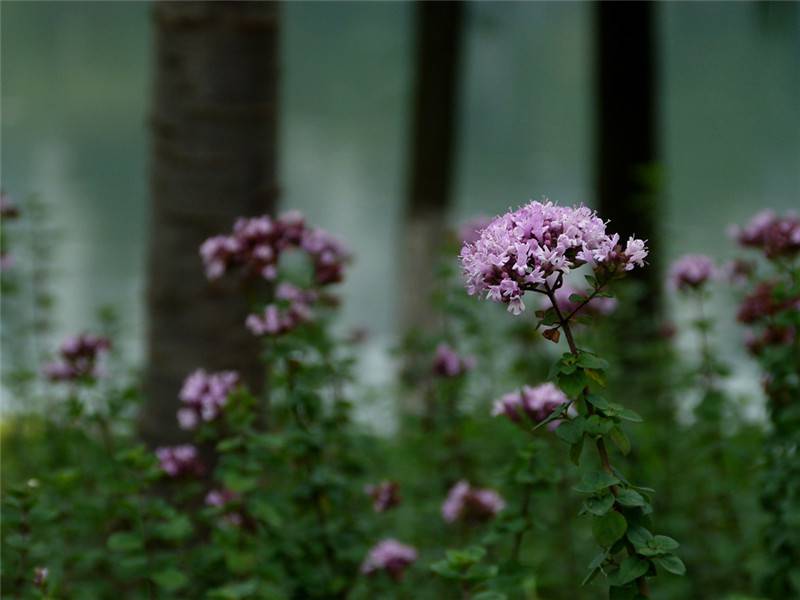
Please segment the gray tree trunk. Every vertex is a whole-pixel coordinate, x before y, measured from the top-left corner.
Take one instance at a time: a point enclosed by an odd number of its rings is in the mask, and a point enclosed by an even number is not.
[[[656,168],[658,159],[658,127],[656,30],[655,15],[657,8],[652,2],[598,2],[593,6],[595,13],[595,93],[596,103],[595,178],[600,216],[612,221],[610,229],[625,237],[632,234],[648,240],[650,251],[648,269],[635,269],[633,275],[643,281],[647,289],[639,304],[649,316],[657,316],[661,308],[662,280],[659,240],[659,175]]]
[[[140,422],[142,436],[150,443],[172,442],[181,437],[175,420],[180,386],[185,376],[194,369],[237,369],[251,386],[259,388],[264,378],[258,359],[259,345],[243,324],[248,311],[247,290],[233,277],[212,284],[206,280],[198,253],[199,245],[209,236],[229,230],[236,216],[273,213],[277,194],[276,171],[276,111],[278,68],[278,6],[271,2],[161,2],[154,5],[155,79],[152,114],[151,181],[151,234],[148,259],[146,399]]]
[[[443,237],[447,211],[451,204],[452,187],[455,164],[461,42],[465,7],[463,2],[416,2],[416,34],[415,83],[409,163],[409,181],[407,195],[404,246],[401,256],[403,263],[403,284],[400,293],[401,324],[404,329],[425,328],[431,325],[430,296],[433,290],[435,268]]]

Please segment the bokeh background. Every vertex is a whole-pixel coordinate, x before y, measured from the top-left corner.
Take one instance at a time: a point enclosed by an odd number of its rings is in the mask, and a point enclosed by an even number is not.
[[[144,361],[145,266],[148,238],[148,143],[153,77],[153,36],[149,3],[3,2],[2,11],[2,187],[23,206],[32,194],[44,204],[52,231],[53,338],[92,327],[98,306],[114,306],[120,316],[125,350],[135,365]],[[391,375],[388,352],[398,331],[398,258],[404,251],[403,218],[406,199],[414,74],[414,5],[407,3],[288,2],[281,7],[278,160],[281,206],[301,209],[310,220],[346,239],[357,259],[344,286],[344,325],[365,327],[372,333],[364,354],[371,367],[362,373],[380,383]],[[661,3],[655,9],[658,142],[662,171],[662,250],[669,259],[687,252],[705,252],[723,259],[734,251],[724,232],[729,223],[742,222],[762,207],[797,208],[800,174],[800,6],[796,3]],[[450,222],[456,224],[476,214],[493,214],[533,198],[547,197],[561,203],[593,203],[594,72],[593,7],[590,3],[469,3],[464,16]],[[19,268],[26,268],[26,245],[16,248]],[[753,379],[743,364],[742,387]],[[732,339],[740,334],[729,327],[723,334]],[[724,344],[735,357],[738,344]]]

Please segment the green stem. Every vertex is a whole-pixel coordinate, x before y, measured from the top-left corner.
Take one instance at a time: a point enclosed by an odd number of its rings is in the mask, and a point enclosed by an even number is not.
[[[558,306],[553,290],[547,288],[546,294],[549,298],[559,320],[560,326],[566,338],[571,354],[577,357],[579,355],[579,351],[574,339],[569,323],[568,319],[564,317]],[[604,441],[601,435],[596,442],[596,446],[601,462],[603,469],[608,473],[613,475],[613,471]],[[648,583],[645,576],[640,576],[636,581],[639,594],[645,597],[650,596]],[[626,545],[626,549],[629,555],[635,555],[635,550],[629,542]],[[611,487],[612,494],[617,495],[618,491],[616,486]],[[587,401],[587,410],[591,413],[593,410]],[[619,506],[615,501],[615,510],[619,510]],[[582,393],[584,396],[586,392],[585,388]]]

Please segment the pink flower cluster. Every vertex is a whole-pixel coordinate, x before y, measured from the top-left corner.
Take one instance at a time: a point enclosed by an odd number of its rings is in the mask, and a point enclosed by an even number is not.
[[[179,397],[184,406],[177,412],[177,418],[181,428],[187,430],[195,429],[201,421],[212,421],[218,416],[227,402],[229,395],[239,383],[240,379],[238,373],[231,371],[226,371],[215,373],[208,373],[202,369],[198,369],[185,379]]]
[[[231,504],[238,503],[241,497],[238,493],[227,489],[212,489],[207,494],[205,498],[205,505],[216,508],[225,508],[230,506]],[[240,527],[244,521],[242,514],[234,510],[225,512],[222,516],[222,524],[233,527]]]
[[[710,281],[717,277],[717,270],[712,259],[708,256],[697,254],[690,254],[682,257],[673,263],[670,269],[669,276],[672,288],[682,291],[695,290],[700,288]]]
[[[771,210],[765,210],[756,214],[744,228],[731,227],[731,235],[743,246],[761,250],[769,258],[794,255],[800,251],[800,217],[795,213],[791,212],[781,217]]]
[[[171,477],[178,477],[184,475],[201,475],[204,471],[204,466],[200,460],[198,451],[196,447],[190,444],[181,445],[157,448],[155,453],[159,461],[159,466],[165,473]]]
[[[441,509],[443,518],[447,523],[452,523],[458,520],[473,521],[485,521],[492,518],[505,508],[505,501],[495,490],[473,488],[467,481],[463,480],[457,483],[450,489]]]
[[[373,508],[375,512],[380,513],[384,512],[400,503],[399,488],[397,483],[389,481],[383,481],[377,484],[365,486],[364,491],[372,500],[373,504]]]
[[[623,249],[618,234],[606,234],[606,223],[587,207],[563,207],[548,203],[534,202],[495,218],[481,233],[478,241],[464,244],[460,256],[469,295],[485,294],[488,299],[507,304],[510,312],[520,314],[525,308],[522,297],[526,291],[552,289],[561,276],[583,265],[588,265],[595,271],[614,272],[621,270],[627,271],[643,264],[648,252],[644,241],[631,237]]]
[[[396,581],[400,581],[403,577],[406,569],[419,558],[415,548],[401,543],[393,539],[384,539],[371,548],[361,566],[361,572],[368,575],[380,571],[384,571]]]
[[[566,316],[567,316],[578,310],[576,314],[599,315],[606,316],[612,313],[616,310],[618,303],[616,299],[611,297],[596,296],[587,303],[580,307],[581,302],[571,300],[569,296],[576,295],[587,296],[589,292],[575,288],[570,285],[565,283],[559,288],[554,293],[559,309]],[[550,306],[549,300],[545,299],[543,306],[546,308]]]
[[[521,389],[504,395],[495,401],[492,412],[493,416],[503,415],[515,422],[520,422],[524,415],[536,424],[543,421],[557,408],[568,401],[567,396],[551,382],[547,382],[535,387],[525,386]],[[556,420],[549,424],[551,429],[558,426],[560,421]]]
[[[476,364],[475,358],[471,356],[463,357],[456,353],[454,349],[446,343],[440,343],[437,348],[433,363],[433,372],[437,375],[444,377],[457,377],[473,369]]]
[[[289,283],[281,283],[278,287],[275,294],[276,302],[266,306],[261,314],[252,314],[247,317],[245,324],[254,335],[279,335],[289,332],[301,324],[313,320],[312,306],[318,300],[318,294],[312,290],[303,290]]]
[[[205,498],[205,505],[213,507],[222,507],[240,500],[240,495],[236,492],[226,489],[212,489],[207,494]]]
[[[797,333],[795,327],[779,324],[774,317],[783,311],[790,310],[800,311],[800,295],[790,295],[779,298],[779,285],[775,282],[766,281],[759,284],[754,291],[744,298],[737,314],[737,319],[742,323],[762,328],[759,332],[749,330],[745,342],[749,351],[756,355],[761,354],[767,347],[789,345],[794,343]]]
[[[316,283],[321,286],[342,281],[344,266],[350,256],[344,246],[324,230],[307,226],[304,218],[298,211],[290,211],[274,219],[266,215],[252,218],[241,218],[237,220],[230,235],[220,235],[207,239],[200,248],[200,254],[203,260],[207,277],[212,280],[221,277],[229,268],[242,267],[249,274],[271,281],[276,278],[280,256],[287,250],[299,249],[305,252],[312,261]]]
[[[45,365],[43,369],[44,375],[52,381],[74,381],[87,378],[92,379],[96,378],[101,374],[97,364],[101,355],[110,349],[111,343],[107,338],[90,334],[80,334],[66,339],[62,344],[59,350],[59,359]]]

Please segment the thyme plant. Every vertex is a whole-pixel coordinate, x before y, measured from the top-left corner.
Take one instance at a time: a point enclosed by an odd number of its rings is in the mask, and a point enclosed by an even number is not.
[[[465,244],[460,255],[469,294],[480,294],[493,301],[506,304],[511,314],[518,315],[525,311],[524,295],[529,292],[546,296],[550,307],[535,313],[545,338],[556,343],[564,336],[568,349],[551,369],[551,375],[567,398],[538,425],[560,421],[555,434],[570,445],[570,458],[578,464],[585,445],[594,445],[598,467],[585,471],[577,490],[587,496],[582,511],[592,517],[592,532],[602,551],[590,562],[586,583],[602,572],[606,575],[611,598],[645,598],[650,596],[648,578],[656,575],[659,569],[681,575],[686,571],[683,563],[673,552],[679,544],[670,537],[652,534],[650,489],[632,484],[612,464],[608,445],[615,446],[624,456],[630,452],[631,444],[622,427],[623,422],[641,421],[636,413],[604,397],[606,361],[590,351],[579,346],[573,331],[579,310],[596,298],[605,296],[610,283],[635,268],[644,266],[647,250],[644,241],[631,237],[623,247],[617,234],[606,233],[606,223],[587,207],[561,207],[548,202],[533,202],[498,217],[483,229],[475,242]],[[578,306],[570,312],[564,311],[556,296],[569,273],[584,266],[592,272],[584,277],[590,287],[586,294],[569,297]],[[520,414],[533,408],[523,395],[511,408]]]

